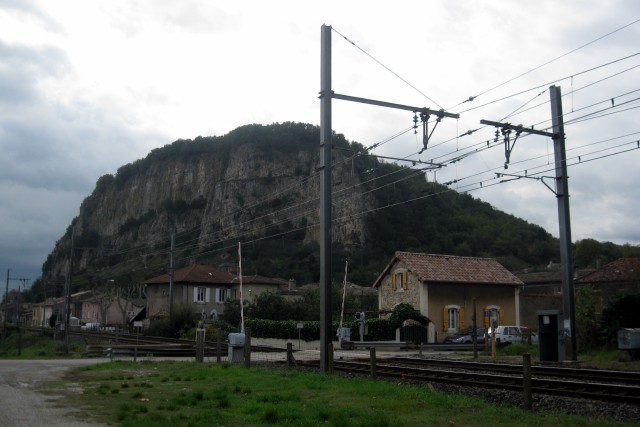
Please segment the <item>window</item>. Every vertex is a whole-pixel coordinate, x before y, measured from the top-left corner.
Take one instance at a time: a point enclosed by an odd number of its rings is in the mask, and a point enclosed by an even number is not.
[[[490,328],[494,325],[500,325],[505,323],[504,314],[504,310],[495,305],[491,305],[484,308],[484,328]]]
[[[464,308],[457,305],[448,305],[443,308],[443,319],[442,326],[443,332],[457,332],[465,328],[464,321]]]
[[[458,309],[456,308],[448,308],[448,329],[457,330],[458,328],[458,320],[459,316]]]
[[[194,302],[199,303],[205,303],[209,302],[210,298],[210,291],[208,288],[202,287],[195,287],[194,290]]]
[[[217,288],[216,291],[216,298],[215,302],[218,303],[224,303],[228,297],[228,289],[224,288]]]
[[[407,271],[398,271],[391,274],[392,284],[392,290],[401,292],[408,289],[408,275]]]

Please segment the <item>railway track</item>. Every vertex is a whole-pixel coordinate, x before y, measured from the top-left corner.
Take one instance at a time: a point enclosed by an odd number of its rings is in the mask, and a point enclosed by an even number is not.
[[[376,365],[376,376],[421,383],[439,382],[467,387],[493,388],[514,391],[523,391],[523,385],[522,366],[519,373],[513,372],[506,373],[500,370],[495,370],[488,364],[484,364],[483,369],[472,367],[467,370],[461,365],[457,365],[455,369],[446,366],[432,367],[419,367],[379,361]],[[628,403],[640,405],[640,384],[631,385],[618,382],[609,382],[603,375],[595,381],[568,377],[557,376],[557,378],[540,377],[532,373],[531,387],[532,393],[539,394]],[[371,375],[371,366],[369,362],[357,361],[334,361],[333,370],[337,371],[361,375]],[[319,361],[298,362],[298,366],[319,367]]]
[[[564,367],[533,365],[531,368],[532,375],[539,377],[568,379],[590,381],[595,382],[614,383],[640,386],[640,371],[622,371],[598,369],[570,368]],[[403,357],[384,358],[385,363],[392,363],[403,366],[430,367],[435,367],[466,370],[473,371],[490,371],[496,373],[511,375],[515,375],[522,374],[523,369],[522,365],[516,364],[492,363],[486,362],[474,362],[454,360],[438,359],[423,359]]]

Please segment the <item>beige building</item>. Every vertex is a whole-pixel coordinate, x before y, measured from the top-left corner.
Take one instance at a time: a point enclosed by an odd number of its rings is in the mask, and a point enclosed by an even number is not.
[[[174,271],[173,307],[188,306],[208,320],[216,320],[224,311],[224,302],[230,299],[240,300],[240,285],[238,276],[229,272],[205,265],[194,264]],[[168,273],[145,281],[148,301],[148,317],[151,319],[164,317],[168,315],[170,288],[169,290],[170,278]],[[263,292],[279,292],[283,289],[290,289],[288,281],[268,278],[256,275],[242,277],[243,300],[250,302]]]
[[[523,282],[507,270],[494,259],[404,252],[397,252],[374,283],[378,293],[380,310],[390,312],[400,303],[408,303],[431,320],[435,327],[434,336],[429,341],[441,342],[448,336],[463,332],[472,327],[472,319],[475,300],[477,327],[487,327],[494,322],[500,325],[520,325],[520,314],[519,295]]]

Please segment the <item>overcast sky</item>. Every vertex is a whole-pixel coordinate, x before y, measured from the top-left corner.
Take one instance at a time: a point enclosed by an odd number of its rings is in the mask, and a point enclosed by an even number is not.
[[[425,177],[464,191],[504,211],[541,226],[558,237],[556,197],[541,181],[525,178],[498,185],[495,173],[553,175],[553,142],[544,136],[521,137],[513,149],[508,170],[504,170],[505,154],[502,146],[480,151],[452,164],[450,160],[493,142],[494,128],[480,126],[481,118],[546,129],[550,124],[549,85],[561,86],[566,126],[573,241],[585,238],[640,245],[638,169],[640,74],[640,2],[633,0],[587,1],[446,0],[393,2],[363,1],[245,1],[235,2],[140,0],[60,0],[54,1],[0,0],[0,278],[11,268],[11,278],[37,278],[44,261],[79,210],[80,202],[93,191],[97,178],[180,138],[222,135],[244,124],[294,121],[319,125],[320,37],[322,24],[332,26],[333,89],[336,93],[460,113],[460,119],[444,119],[434,131],[427,150],[418,155],[423,139],[410,131],[371,150],[377,155],[447,163],[438,173],[427,172]],[[406,130],[413,124],[413,113],[338,100],[333,101],[333,130],[368,147]]]

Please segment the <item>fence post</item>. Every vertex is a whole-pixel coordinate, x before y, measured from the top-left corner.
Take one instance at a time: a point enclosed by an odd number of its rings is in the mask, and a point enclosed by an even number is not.
[[[133,361],[136,362],[137,362],[137,350],[138,350],[137,346],[134,346],[134,354]]]
[[[329,374],[333,374],[333,369],[334,365],[333,363],[334,351],[333,344],[332,342],[328,344],[327,348],[327,352],[328,372]]]
[[[245,328],[245,338],[244,357],[245,367],[249,368],[251,364],[251,330],[249,327]]]
[[[531,366],[531,354],[525,353],[523,356],[523,379],[524,401],[524,407],[527,411],[532,409],[532,389]]]
[[[222,330],[218,330],[216,341],[216,359],[217,363],[221,363],[222,343]]]
[[[205,329],[200,327],[199,326],[196,330],[196,362],[201,363],[203,362],[204,358],[205,335]]]
[[[287,365],[290,367],[294,367],[296,366],[296,362],[293,356],[293,345],[290,341],[287,344]]]
[[[376,351],[375,347],[371,347],[370,350],[370,358],[371,372],[371,376],[374,380],[376,377]]]

